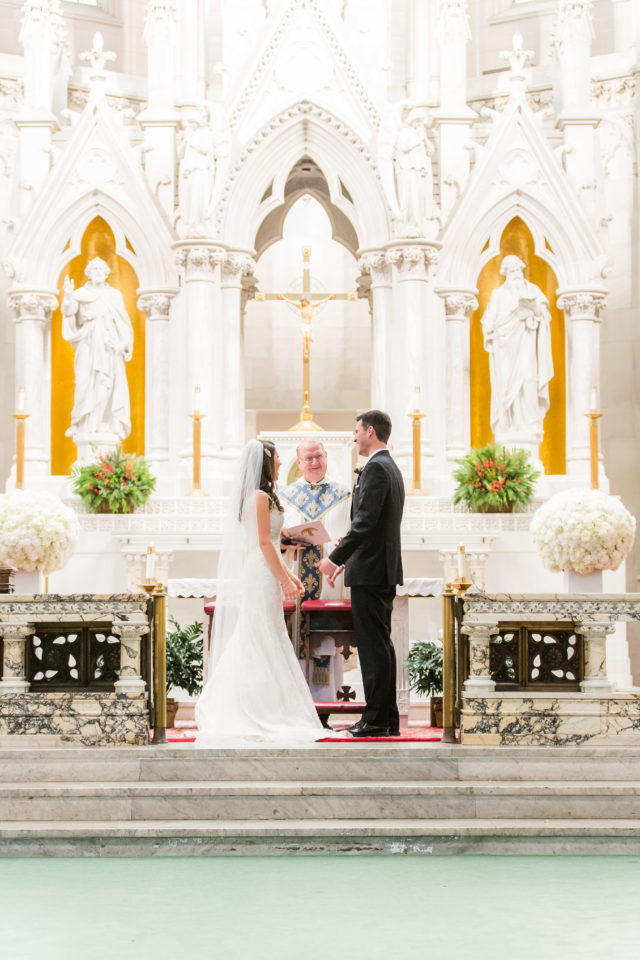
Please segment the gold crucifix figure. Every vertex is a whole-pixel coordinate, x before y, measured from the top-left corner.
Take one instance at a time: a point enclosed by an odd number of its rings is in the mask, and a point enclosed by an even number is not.
[[[293,431],[319,431],[323,429],[314,422],[310,404],[310,345],[313,341],[313,332],[312,323],[314,309],[331,300],[345,300],[356,301],[357,292],[324,294],[311,292],[310,262],[311,246],[302,246],[303,268],[302,291],[293,295],[299,299],[293,299],[281,293],[256,293],[256,300],[282,300],[299,311],[302,337],[303,359],[303,401],[299,422],[289,429]]]

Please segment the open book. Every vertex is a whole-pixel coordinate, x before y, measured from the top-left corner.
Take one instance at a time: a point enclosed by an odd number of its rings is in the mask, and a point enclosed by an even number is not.
[[[309,521],[305,523],[291,527],[286,528],[283,532],[285,540],[289,540],[295,543],[300,543],[314,546],[330,542],[331,538],[321,521]]]

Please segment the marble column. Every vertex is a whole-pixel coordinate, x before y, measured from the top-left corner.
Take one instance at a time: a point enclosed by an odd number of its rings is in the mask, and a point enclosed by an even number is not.
[[[430,333],[429,316],[431,271],[437,260],[439,244],[417,239],[396,241],[386,246],[387,261],[393,266],[392,289],[394,322],[389,351],[389,394],[387,406],[393,423],[392,443],[394,454],[405,476],[410,478],[412,471],[412,426],[408,413],[416,407],[414,388],[419,387],[422,400],[422,412],[428,415],[422,422],[421,450],[423,480],[434,467],[434,455],[428,439],[433,431],[433,391],[439,380],[437,351],[427,350],[427,338]]]
[[[470,366],[469,343],[469,313],[477,308],[478,302],[475,295],[476,291],[454,290],[437,290],[438,294],[444,299],[446,315],[446,406],[447,414],[446,437],[446,458],[450,462],[465,455],[470,447]]]
[[[568,327],[567,334],[568,357],[567,370],[567,475],[587,479],[590,474],[589,420],[586,416],[590,408],[590,393],[592,385],[599,387],[599,373],[600,315],[606,304],[605,293],[600,290],[560,290],[558,294],[558,307],[564,311]]]
[[[575,624],[575,632],[582,635],[584,639],[584,678],[580,684],[581,692],[589,694],[599,694],[609,696],[616,686],[606,678],[606,650],[607,636],[615,631],[615,624],[590,622]]]
[[[35,628],[34,624],[17,624],[8,622],[0,624],[0,633],[3,638],[3,676],[0,682],[0,695],[22,693],[28,691],[30,684],[26,677],[26,644],[33,635]]]
[[[467,697],[481,697],[495,692],[495,683],[490,676],[490,638],[498,632],[498,623],[494,623],[466,621],[461,628],[461,632],[469,636],[470,666],[469,678],[464,683],[464,692]]]
[[[171,300],[177,294],[178,290],[139,290],[138,308],[146,313],[147,319],[146,422],[146,457],[152,467],[153,473],[160,473],[168,468],[169,454],[170,384],[170,354],[169,329]]]
[[[236,459],[245,440],[245,397],[243,331],[243,278],[253,273],[255,262],[250,252],[245,250],[228,251],[222,266],[222,307],[224,370],[224,419],[222,439],[222,456]]]
[[[146,685],[140,674],[141,666],[141,637],[150,631],[147,623],[123,622],[114,622],[112,629],[113,635],[120,637],[120,675],[114,686],[116,693],[127,694],[144,694]]]
[[[397,672],[396,688],[398,708],[402,726],[406,726],[408,722],[410,703],[410,692],[408,671],[405,664],[409,653],[409,596],[395,596],[393,605],[391,623],[391,638],[395,649]]]
[[[202,424],[202,458],[201,462],[203,489],[210,495],[217,491],[221,481],[219,463],[221,451],[225,410],[224,387],[224,362],[222,328],[221,266],[227,255],[225,246],[210,240],[182,240],[174,245],[177,263],[183,273],[186,323],[186,389],[185,406],[187,414],[193,411],[193,391],[196,386],[200,388],[200,412],[205,415]],[[180,457],[191,464],[192,454],[190,423],[185,417],[185,443]]]
[[[49,472],[49,389],[50,377],[47,343],[45,336],[45,327],[50,321],[52,310],[56,308],[58,303],[56,294],[50,291],[34,290],[9,291],[9,307],[15,315],[16,331],[16,387],[25,387],[25,412],[30,415],[25,427],[25,477],[46,476]]]
[[[369,293],[372,329],[371,384],[370,404],[372,409],[386,410],[388,405],[389,345],[392,321],[391,289],[392,285],[392,272],[390,263],[384,251],[362,251],[359,261],[360,270],[370,277]]]

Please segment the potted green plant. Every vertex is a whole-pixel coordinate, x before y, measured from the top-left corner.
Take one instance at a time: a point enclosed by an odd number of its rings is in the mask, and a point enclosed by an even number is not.
[[[178,687],[192,697],[200,693],[203,679],[203,624],[198,621],[182,628],[174,617],[170,616],[169,621],[172,628],[166,632],[166,687],[168,692],[173,688]],[[174,727],[178,701],[173,698],[167,698],[167,727]]]
[[[155,486],[156,481],[143,457],[132,454],[123,454],[120,445],[112,451],[100,455],[94,463],[75,467],[72,472],[73,489],[92,512],[105,513],[127,513],[145,504]]]
[[[408,657],[405,663],[409,674],[410,688],[417,693],[430,698],[430,726],[442,727],[443,654],[443,648],[441,642],[419,641],[412,646]]]
[[[458,484],[454,492],[454,505],[464,501],[472,512],[512,512],[514,508],[525,506],[532,502],[536,480],[540,474],[530,465],[528,451],[521,449],[510,450],[497,444],[488,444],[483,447],[471,449],[463,458],[458,459],[453,475]]]

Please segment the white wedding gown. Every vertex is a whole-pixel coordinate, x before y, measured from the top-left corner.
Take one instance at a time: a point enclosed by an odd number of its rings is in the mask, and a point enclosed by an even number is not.
[[[280,585],[269,568],[259,546],[253,544],[245,560],[242,588],[243,601],[234,634],[223,649],[196,707],[197,743],[202,746],[213,746],[236,740],[310,742],[323,739],[329,734],[320,721],[285,626]],[[270,511],[270,536],[279,557],[279,539],[284,520],[283,514],[275,508]]]

